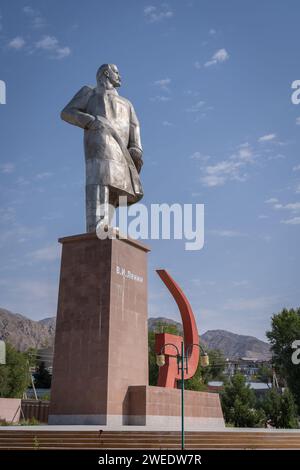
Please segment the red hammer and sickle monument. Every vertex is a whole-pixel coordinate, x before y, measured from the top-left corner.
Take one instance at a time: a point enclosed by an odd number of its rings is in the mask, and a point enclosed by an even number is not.
[[[199,360],[199,347],[197,346],[199,342],[199,336],[193,312],[189,302],[182,290],[166,270],[161,269],[156,271],[166,286],[176,302],[181,315],[183,327],[183,334],[185,346],[185,357],[188,353],[187,361],[188,371],[184,373],[184,379],[188,379],[194,376],[197,369]],[[181,379],[181,375],[178,370],[177,356],[174,354],[175,346],[180,350],[183,337],[167,333],[158,333],[156,336],[155,348],[157,354],[161,354],[162,349],[164,351],[165,359],[165,365],[159,368],[158,386],[172,388],[177,388],[176,381]]]

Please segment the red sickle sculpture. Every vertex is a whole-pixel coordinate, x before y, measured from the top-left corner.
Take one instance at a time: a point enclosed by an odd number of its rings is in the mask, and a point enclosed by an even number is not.
[[[161,269],[156,271],[166,286],[176,302],[182,318],[185,349],[185,355],[188,349],[189,356],[187,360],[188,364],[188,372],[185,372],[184,379],[190,379],[196,372],[199,360],[199,348],[191,345],[199,344],[199,337],[197,327],[192,309],[188,300],[182,290],[166,270]],[[176,388],[176,381],[181,379],[180,373],[178,373],[178,369],[176,353],[175,347],[168,344],[173,343],[180,350],[183,337],[167,333],[159,333],[155,335],[155,348],[157,354],[161,354],[162,349],[164,346],[163,354],[165,354],[165,365],[159,368],[158,386],[172,388]]]

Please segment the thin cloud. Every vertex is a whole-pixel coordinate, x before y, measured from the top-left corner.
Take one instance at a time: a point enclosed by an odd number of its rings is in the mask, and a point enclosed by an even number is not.
[[[215,53],[211,58],[211,59],[204,64],[204,67],[209,67],[213,65],[215,65],[219,63],[222,63],[228,60],[230,56],[226,50],[227,49],[222,48],[215,52]]]
[[[71,50],[69,46],[62,46],[59,41],[55,36],[45,35],[42,38],[26,48],[29,54],[33,54],[36,52],[41,52],[48,53],[50,58],[55,59],[63,59],[67,57],[71,54]],[[38,10],[28,5],[24,6],[22,10],[25,15],[30,19],[31,25],[34,29],[39,29],[45,26],[46,22],[44,18]],[[21,37],[16,37],[9,43],[9,47],[18,50],[23,48],[25,44],[25,40]]]
[[[277,198],[270,198],[264,201],[266,202],[264,203],[269,204],[274,204],[279,202]]]
[[[258,140],[258,142],[267,142],[274,141],[276,138],[276,134],[274,133],[270,133],[272,134],[268,134],[261,136]]]
[[[262,297],[233,299],[229,299],[225,304],[223,308],[226,310],[236,311],[253,310],[259,310],[261,311],[266,309],[271,309],[275,305],[277,301],[277,296],[271,297]]]
[[[172,99],[168,96],[160,95],[156,95],[155,97],[151,97],[150,100],[154,102],[167,102],[171,100]]]
[[[288,211],[292,213],[290,214],[296,214],[300,212],[300,202],[292,202],[285,204],[280,203],[277,198],[271,198],[265,201],[265,203],[273,205],[272,206],[273,210],[278,211]],[[298,221],[299,217],[294,217],[286,220],[282,220],[281,223],[287,224],[291,224],[293,225],[298,224]]]
[[[201,182],[202,182],[204,186],[211,187],[223,186],[225,184],[226,180],[226,178],[222,176],[212,175],[206,175],[201,178]]]
[[[67,46],[62,47],[56,37],[47,35],[48,36],[45,36],[35,43],[35,47],[37,51],[38,50],[50,53],[52,58],[61,59],[65,58],[71,54],[71,49]]]
[[[18,36],[14,38],[8,43],[8,48],[16,50],[21,50],[25,45],[25,41],[22,36]]]
[[[44,173],[40,173],[35,176],[35,179],[40,180],[42,180],[50,177],[54,175],[53,174],[52,172],[42,172]]]
[[[300,164],[298,165],[297,165],[293,167],[293,171],[300,171]]]
[[[4,225],[8,223],[15,222],[16,218],[16,212],[14,207],[3,207],[5,208],[0,208],[0,224],[4,224]]]
[[[149,5],[144,8],[144,14],[147,20],[151,23],[156,23],[161,22],[165,20],[170,19],[174,16],[174,13],[172,9],[167,4],[163,4],[161,7],[157,7],[152,5]]]
[[[293,218],[285,220],[282,220],[281,222],[282,224],[293,225],[299,225],[300,223],[300,217],[293,217]]]
[[[187,96],[198,97],[200,95],[199,91],[196,91],[189,89],[185,90],[184,90],[183,94]]]
[[[34,29],[38,29],[43,27],[46,25],[46,21],[39,11],[35,9],[30,6],[26,6],[24,7],[23,8],[23,13],[30,19],[31,25]]]
[[[211,159],[211,156],[207,155],[204,155],[198,151],[196,152],[194,152],[190,157],[191,159],[196,160],[202,162],[206,162]]]
[[[190,107],[186,109],[187,112],[196,113],[201,112],[203,108],[204,104],[205,106],[205,101],[201,100],[198,101]]]
[[[275,154],[277,155],[272,155],[267,157],[268,160],[271,161],[278,160],[282,160],[286,159],[286,156],[282,154]]]
[[[150,98],[151,101],[165,102],[170,100],[170,90],[169,86],[171,83],[171,79],[169,78],[164,78],[162,79],[157,80],[152,84],[156,87],[160,89],[161,93],[166,93],[166,95],[161,94],[154,97]]]
[[[241,182],[246,181],[247,177],[246,168],[254,162],[254,154],[250,146],[247,145],[239,146],[236,153],[232,155],[227,159],[219,162],[213,165],[209,165],[203,168],[202,169],[202,176],[200,180],[204,186],[211,187],[223,186],[227,181],[239,181]]]
[[[22,176],[19,176],[16,181],[16,184],[22,186],[26,186],[30,184],[30,181]]]
[[[164,79],[156,80],[154,83],[154,85],[160,87],[162,90],[169,91],[169,85],[171,84],[171,80],[170,78],[166,78]]]
[[[41,49],[47,50],[51,50],[55,49],[58,45],[58,41],[57,38],[49,36],[44,36],[43,39],[42,39],[37,42],[36,43],[36,48]]]
[[[48,262],[50,261],[54,261],[60,258],[60,250],[58,244],[54,244],[36,250],[29,253],[28,254],[27,256],[31,259],[35,261],[44,261]]]
[[[240,173],[240,169],[243,164],[239,161],[228,160],[224,160],[214,165],[210,165],[205,168],[206,175],[202,178],[202,182],[206,182],[208,186],[213,185],[217,185],[224,184],[228,180],[240,180],[244,178]]]
[[[242,233],[237,231],[231,230],[217,229],[213,229],[215,230],[210,230],[210,233],[213,235],[221,237],[230,238],[232,238],[244,236],[246,235]]]
[[[300,211],[300,202],[296,202],[294,203],[282,204],[278,203],[274,205],[274,209],[286,210],[294,212],[296,212]]]
[[[10,222],[9,228],[3,227],[0,232],[0,246],[3,246],[6,242],[13,243],[23,243],[34,238],[39,238],[45,234],[45,227],[41,226],[42,227],[29,227],[18,223],[16,219],[12,218]],[[0,221],[2,223],[5,221],[2,219]]]
[[[233,286],[236,287],[248,287],[250,283],[249,282],[248,280],[243,280],[239,281],[233,281]]]
[[[14,172],[15,168],[15,164],[10,162],[8,162],[0,165],[0,169],[1,173],[5,174],[9,174]]]

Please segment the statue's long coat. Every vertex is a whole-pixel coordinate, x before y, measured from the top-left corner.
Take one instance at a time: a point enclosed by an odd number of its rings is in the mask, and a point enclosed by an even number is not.
[[[72,99],[63,110],[61,114],[62,119],[84,129],[84,140],[86,167],[86,185],[108,185],[115,195],[124,195],[128,197],[128,203],[137,202],[143,196],[143,192],[138,173],[129,152],[131,148],[138,149],[142,152],[139,123],[132,105],[128,100],[118,95],[116,89],[106,90],[100,93],[95,87],[84,86]],[[88,128],[96,116],[102,125],[101,129],[95,130]]]

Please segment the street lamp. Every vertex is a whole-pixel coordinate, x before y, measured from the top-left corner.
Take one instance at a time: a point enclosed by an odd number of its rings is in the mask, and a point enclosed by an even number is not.
[[[164,345],[161,349],[160,353],[156,357],[156,364],[160,367],[165,366],[165,356],[164,351],[167,346],[171,346],[175,348],[177,354],[170,357],[176,357],[177,359],[178,374],[181,373],[181,448],[183,451],[185,446],[184,425],[184,372],[188,373],[188,362],[189,354],[193,346],[199,347],[200,351],[200,363],[201,367],[207,367],[209,364],[209,357],[201,345],[197,343],[189,344],[186,349],[186,354],[184,348],[184,343],[182,340],[181,345],[181,353],[176,345],[172,343],[168,343]]]
[[[6,346],[4,341],[2,340],[0,340],[0,364],[1,364],[5,365],[6,363]]]

